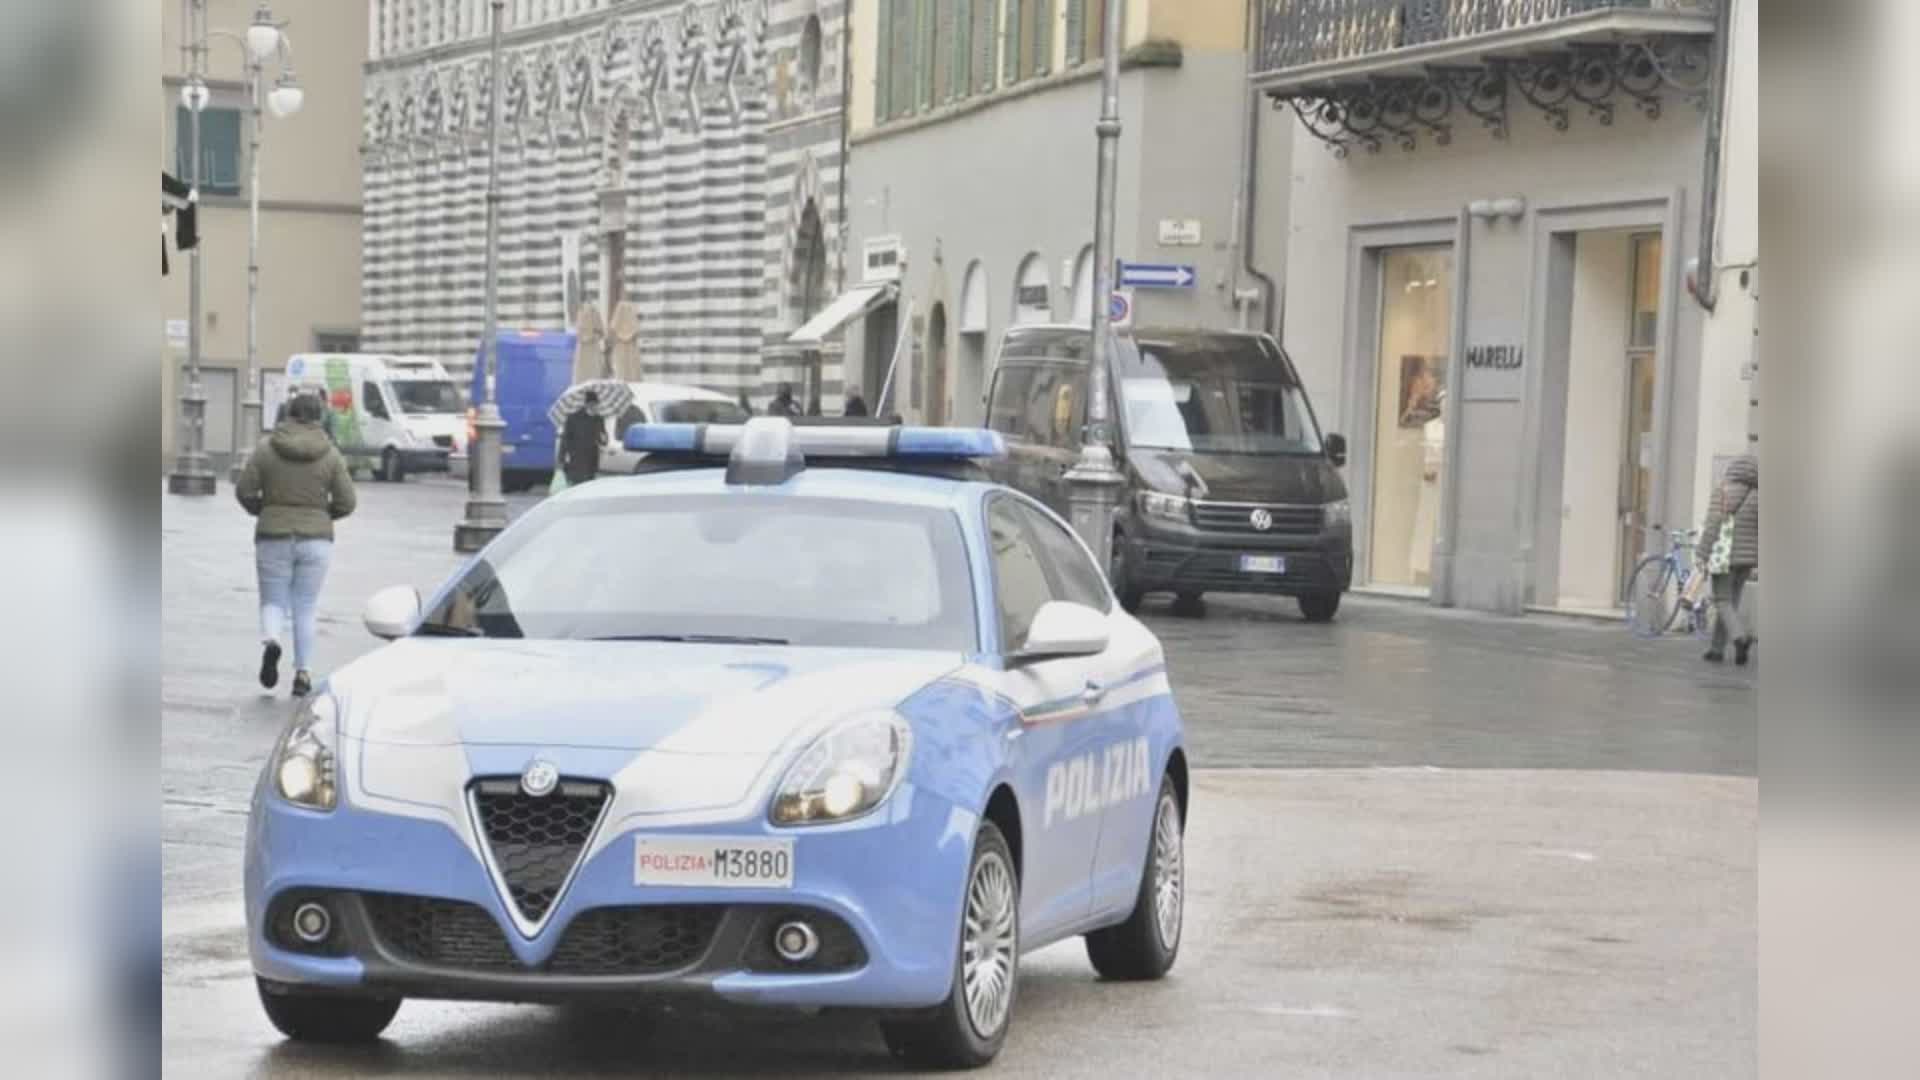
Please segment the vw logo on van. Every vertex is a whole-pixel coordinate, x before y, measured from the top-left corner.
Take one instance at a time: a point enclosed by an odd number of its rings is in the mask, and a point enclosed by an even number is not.
[[[1251,512],[1249,520],[1254,530],[1261,532],[1266,532],[1272,529],[1274,522],[1271,512],[1264,508],[1256,508]]]

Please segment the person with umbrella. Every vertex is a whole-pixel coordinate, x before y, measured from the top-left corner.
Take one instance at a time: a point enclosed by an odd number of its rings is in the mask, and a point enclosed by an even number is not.
[[[581,405],[567,414],[560,441],[559,464],[569,486],[585,483],[597,477],[601,451],[608,439],[606,426],[599,412],[599,394],[592,388],[585,390]]]

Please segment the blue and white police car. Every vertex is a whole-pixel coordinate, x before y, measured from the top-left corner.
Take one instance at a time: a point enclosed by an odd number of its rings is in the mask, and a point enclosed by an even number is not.
[[[532,508],[426,601],[408,586],[376,593],[364,612],[369,630],[393,642],[339,670],[297,713],[266,764],[250,812],[245,878],[251,961],[267,1017],[292,1039],[351,1041],[377,1038],[405,998],[632,1004],[650,994],[698,993],[755,1005],[872,1009],[893,1052],[912,1063],[967,1067],[992,1060],[1009,1030],[1021,953],[1080,934],[1095,970],[1112,979],[1155,979],[1170,970],[1181,942],[1188,774],[1181,727],[1158,639],[1117,604],[1093,558],[1067,525],[1031,498],[984,481],[976,460],[1005,452],[992,431],[804,425],[760,417],[740,426],[635,426],[626,440],[652,471],[582,486]]]

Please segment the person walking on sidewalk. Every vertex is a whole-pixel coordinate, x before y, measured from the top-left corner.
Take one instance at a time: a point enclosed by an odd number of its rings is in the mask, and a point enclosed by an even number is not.
[[[1759,562],[1760,497],[1757,459],[1746,455],[1729,462],[1721,483],[1712,495],[1696,554],[1711,576],[1714,605],[1714,623],[1710,647],[1703,657],[1707,662],[1723,663],[1728,640],[1733,640],[1735,664],[1746,665],[1754,636],[1739,608],[1745,586]]]
[[[598,475],[601,453],[608,440],[606,424],[597,413],[599,397],[597,391],[586,390],[582,406],[567,415],[560,442],[559,465],[568,485],[575,486],[591,481]]]
[[[259,680],[269,690],[278,683],[283,633],[290,616],[295,672],[291,689],[296,697],[311,691],[316,631],[316,604],[330,561],[335,521],[353,513],[357,499],[349,468],[322,426],[324,406],[316,396],[300,395],[288,404],[286,417],[253,450],[234,489],[239,503],[257,519],[255,542],[262,652]]]

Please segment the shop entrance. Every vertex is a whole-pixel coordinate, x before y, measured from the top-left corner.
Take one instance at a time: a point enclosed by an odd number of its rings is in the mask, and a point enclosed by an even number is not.
[[[1638,559],[1661,541],[1652,535],[1654,410],[1662,260],[1660,234],[1622,230],[1596,230],[1570,234],[1572,251],[1566,347],[1564,451],[1561,455],[1556,603],[1563,607],[1608,609],[1621,603],[1625,583]]]
[[[1380,321],[1374,383],[1372,489],[1368,534],[1368,577],[1372,584],[1428,591],[1432,583],[1432,556],[1439,520],[1446,448],[1446,382],[1454,287],[1452,249],[1444,245],[1387,249],[1380,252]]]

